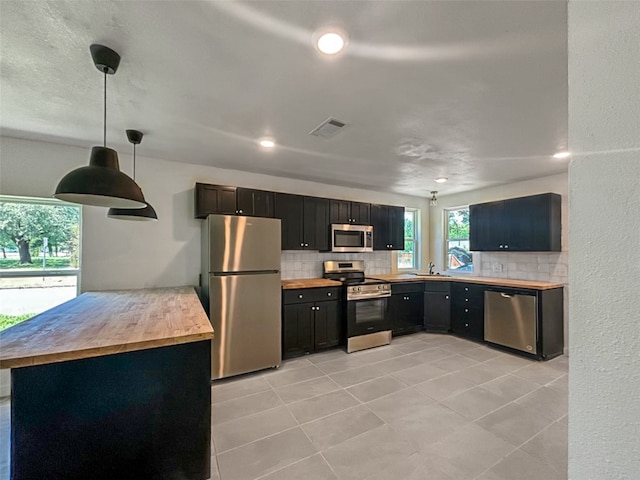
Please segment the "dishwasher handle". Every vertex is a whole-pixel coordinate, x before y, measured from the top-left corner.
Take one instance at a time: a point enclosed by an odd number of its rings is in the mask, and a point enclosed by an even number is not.
[[[500,292],[500,295],[504,298],[512,298],[515,296],[512,294],[508,294]]]

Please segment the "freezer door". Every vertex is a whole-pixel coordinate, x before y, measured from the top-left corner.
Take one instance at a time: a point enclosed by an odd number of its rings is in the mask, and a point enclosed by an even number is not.
[[[239,216],[217,215],[209,215],[208,220],[208,246],[209,272],[228,272],[273,270],[280,271],[281,247],[281,228],[279,219]],[[204,244],[202,248],[208,248]]]
[[[210,275],[210,317],[214,331],[214,338],[212,342],[212,378],[216,379],[276,366],[281,363],[281,290],[280,274],[221,275]]]
[[[485,302],[484,339],[495,344],[502,345],[533,354],[537,354],[537,314],[536,297],[532,295],[522,295],[491,291],[485,291]]]

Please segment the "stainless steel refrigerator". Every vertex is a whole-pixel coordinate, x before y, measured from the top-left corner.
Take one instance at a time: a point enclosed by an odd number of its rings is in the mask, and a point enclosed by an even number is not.
[[[214,338],[212,342],[212,380],[281,365],[281,283],[280,279],[281,231],[279,219],[221,215],[209,215],[203,223],[202,240],[202,262],[201,293],[214,330]]]

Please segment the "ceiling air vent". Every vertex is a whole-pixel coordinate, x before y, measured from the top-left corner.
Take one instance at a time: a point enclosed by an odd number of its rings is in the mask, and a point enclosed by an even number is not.
[[[330,117],[310,132],[308,133],[311,135],[327,139],[333,137],[345,127],[346,123],[340,121],[334,118]]]

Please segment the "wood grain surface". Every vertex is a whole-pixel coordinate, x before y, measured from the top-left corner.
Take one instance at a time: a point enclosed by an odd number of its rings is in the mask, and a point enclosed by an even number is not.
[[[211,339],[214,332],[193,287],[177,287],[138,290],[89,292],[1,332],[0,337],[0,368],[13,368],[46,364],[179,344]]]
[[[452,281],[464,283],[470,283],[521,288],[526,288],[538,290],[544,290],[565,287],[562,283],[543,282],[539,281],[521,280],[501,278],[468,276],[460,276],[450,277],[434,275],[432,276],[423,276],[407,274],[388,274],[384,275],[374,275],[369,278],[381,279],[391,282],[424,281]]]
[[[338,287],[342,285],[342,283],[338,281],[322,278],[311,278],[309,279],[303,279],[285,280],[281,281],[283,289],[295,289],[306,288],[329,287]]]
[[[434,275],[432,276],[423,276],[408,274],[381,274],[368,277],[393,282],[430,281],[449,281],[511,287],[535,289],[536,290],[544,290],[565,287],[562,283],[543,282],[539,281],[519,280],[500,278],[467,276],[451,277]],[[311,278],[307,279],[282,280],[282,289],[294,289],[324,287],[341,286],[340,282],[322,278]]]

